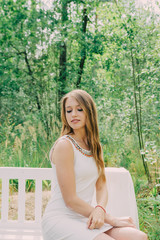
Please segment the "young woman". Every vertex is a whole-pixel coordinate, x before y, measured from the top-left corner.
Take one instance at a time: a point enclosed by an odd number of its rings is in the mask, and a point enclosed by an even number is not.
[[[52,197],[47,206],[42,221],[42,230],[44,240],[114,240],[147,240],[146,234],[136,229],[135,225],[130,217],[120,218],[113,217],[106,213],[105,209],[107,202],[107,193],[102,150],[99,139],[99,133],[98,128],[96,107],[92,98],[88,93],[82,90],[73,90],[64,96],[62,100],[62,106],[61,115],[63,127],[62,128],[61,136],[55,143],[50,152],[50,158],[52,166],[54,179],[54,187]],[[95,208],[91,206],[91,203],[95,187],[96,187],[96,193],[97,205]]]

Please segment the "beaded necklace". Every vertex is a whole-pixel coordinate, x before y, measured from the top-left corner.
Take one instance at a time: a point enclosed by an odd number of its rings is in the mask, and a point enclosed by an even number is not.
[[[76,148],[78,150],[84,155],[88,157],[92,157],[93,156],[90,150],[88,150],[81,148],[75,140],[76,139],[73,139],[70,135],[66,135],[66,137],[68,137],[72,142]]]

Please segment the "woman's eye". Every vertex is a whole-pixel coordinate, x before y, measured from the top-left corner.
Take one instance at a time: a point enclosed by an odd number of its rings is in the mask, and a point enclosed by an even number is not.
[[[83,110],[82,108],[80,108],[76,110],[80,111],[84,111]],[[72,112],[72,110],[68,110],[65,112],[70,113]]]

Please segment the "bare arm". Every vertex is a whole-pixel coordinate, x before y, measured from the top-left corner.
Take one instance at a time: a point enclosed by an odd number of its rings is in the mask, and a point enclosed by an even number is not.
[[[62,194],[64,200],[67,207],[80,214],[86,217],[89,217],[94,208],[90,205],[78,197],[76,193],[75,175],[74,172],[74,155],[73,148],[71,144],[68,140],[64,139],[63,139],[58,142],[57,143],[54,150],[52,154],[52,159],[54,159],[54,162],[56,166],[56,170],[58,181]]]
[[[99,208],[95,208],[89,217],[88,222],[88,227],[89,225],[90,229],[94,229],[97,225],[99,228],[105,224],[103,223],[108,223],[112,225],[114,225],[114,218],[107,213],[104,212],[102,208],[98,207]],[[106,183],[106,177],[105,179],[100,176],[99,177],[96,183],[96,196],[97,204],[103,207],[104,208],[106,207],[108,200],[108,195]],[[105,176],[105,172],[104,168],[103,170],[104,178]],[[103,150],[102,152],[102,159],[103,157]]]
[[[100,205],[105,208],[107,204],[108,200],[108,194],[106,182],[106,178],[104,181],[102,178],[99,178],[96,183],[96,196],[97,204]]]
[[[91,214],[88,220],[88,225],[90,229],[99,228],[105,224],[103,223],[107,223],[113,226],[118,227],[134,227],[135,229],[135,226],[132,219],[129,217],[123,217],[121,218],[113,217],[109,214],[107,212],[105,213],[102,208],[98,207],[91,212]],[[97,180],[96,187],[96,194],[97,204],[103,207],[104,208],[106,207],[108,199],[108,194],[107,190],[106,181],[103,181],[101,177]]]
[[[107,213],[105,213],[103,209],[99,207],[98,207],[94,209],[89,217],[88,221],[88,225],[90,229],[99,228],[105,224],[103,223],[109,223],[107,224],[113,225],[114,223],[114,218],[110,215]],[[108,199],[108,196],[106,183],[106,179],[104,180],[100,177],[99,177],[96,183],[96,196],[97,204],[103,207],[104,208],[106,207]]]

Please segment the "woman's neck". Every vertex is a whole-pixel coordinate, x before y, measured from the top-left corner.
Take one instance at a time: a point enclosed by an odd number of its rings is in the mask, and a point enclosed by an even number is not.
[[[85,129],[80,129],[82,130],[74,130],[73,135],[74,138],[78,140],[83,142],[86,141],[87,138]]]
[[[83,131],[74,131],[74,133],[72,135],[76,142],[80,143],[82,145],[86,148],[88,148],[88,143],[87,138],[86,131],[81,132]]]

